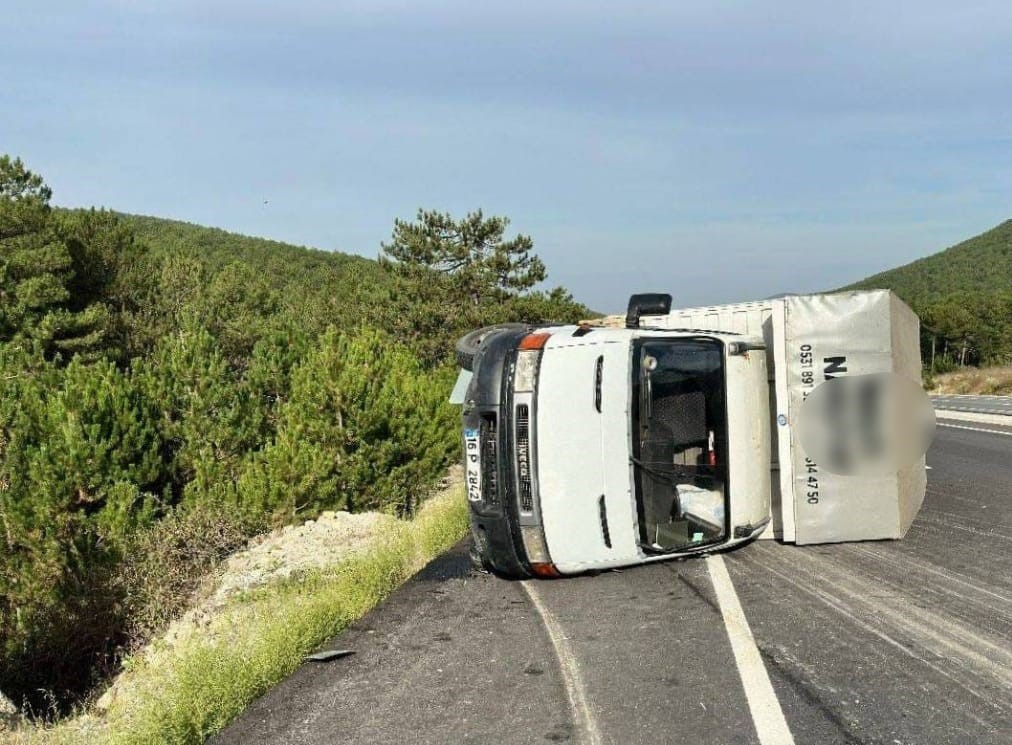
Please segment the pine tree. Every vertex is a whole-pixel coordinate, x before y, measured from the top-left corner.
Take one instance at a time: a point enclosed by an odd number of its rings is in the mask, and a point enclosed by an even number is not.
[[[480,209],[457,221],[450,214],[433,211],[419,210],[416,223],[396,219],[391,243],[382,245],[386,258],[398,262],[405,271],[422,268],[438,272],[451,280],[451,287],[459,300],[468,300],[475,305],[500,301],[531,289],[546,278],[546,270],[542,261],[532,253],[533,241],[529,236],[520,235],[508,240],[503,237],[510,222],[507,217],[497,216],[485,217]]]
[[[39,176],[27,170],[21,160],[0,155],[0,340],[7,341],[38,326],[46,315],[57,309],[68,300],[69,293],[66,287],[71,262],[68,250],[51,229],[49,203],[52,193]]]
[[[507,217],[495,216],[486,217],[480,209],[459,220],[438,211],[419,210],[415,223],[396,219],[390,243],[382,244],[381,264],[393,275],[395,281],[379,325],[392,330],[397,337],[418,351],[423,361],[431,365],[444,361],[451,355],[454,338],[474,328],[504,321],[574,321],[587,311],[559,287],[549,293],[532,291],[546,278],[546,266],[533,252],[533,239],[523,234],[507,239],[505,235],[510,222]]]
[[[400,512],[410,511],[456,451],[455,424],[456,411],[446,403],[446,393],[453,381],[447,370],[426,374],[410,351],[379,331],[364,329],[344,334],[333,328],[319,338],[318,344],[291,373],[290,398],[280,406],[277,434],[273,442],[256,454],[237,484],[243,507],[269,511],[287,519],[326,508],[387,508]]]
[[[93,357],[101,353],[110,319],[108,308],[102,303],[76,303],[71,291],[74,281],[74,259],[50,208],[51,191],[41,178],[27,169],[21,160],[0,155],[0,342],[19,340],[51,357],[59,356],[66,360],[78,355]]]

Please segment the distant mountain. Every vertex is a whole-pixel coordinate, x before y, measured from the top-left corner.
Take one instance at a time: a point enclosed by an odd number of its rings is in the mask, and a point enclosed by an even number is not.
[[[958,364],[1012,365],[1012,219],[994,228],[942,251],[897,268],[877,274],[841,289],[892,289],[920,316],[922,324],[922,350],[928,362],[931,349],[940,350],[934,358],[935,371],[944,371]]]
[[[992,229],[944,250],[913,262],[872,276],[841,289],[892,289],[912,307],[921,308],[963,293],[982,294],[1012,292],[1012,220],[1008,220]]]

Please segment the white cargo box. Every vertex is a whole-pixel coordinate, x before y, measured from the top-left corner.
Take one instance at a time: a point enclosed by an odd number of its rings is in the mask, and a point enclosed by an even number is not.
[[[925,493],[926,473],[924,458],[894,473],[872,476],[848,476],[827,472],[806,455],[794,427],[802,402],[815,386],[836,376],[892,372],[920,384],[921,363],[918,317],[892,291],[880,290],[789,297],[729,305],[673,310],[665,316],[644,316],[640,326],[733,332],[764,338],[771,378],[770,385],[773,442],[772,525],[763,536],[801,544],[896,538],[903,537],[920,508]]]

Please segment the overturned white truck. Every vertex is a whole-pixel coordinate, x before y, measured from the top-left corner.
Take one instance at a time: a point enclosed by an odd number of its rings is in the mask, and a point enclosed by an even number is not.
[[[763,536],[801,544],[903,537],[920,507],[925,490],[924,442],[884,469],[828,468],[817,438],[802,439],[802,411],[813,411],[810,394],[837,378],[901,380],[920,391],[919,319],[901,300],[887,290],[787,297],[725,306],[672,310],[670,295],[635,295],[619,324],[606,323],[540,327],[513,323],[472,332],[457,344],[462,371],[451,400],[463,404],[464,457],[473,537],[480,560],[493,571],[511,577],[568,575],[715,551]],[[875,426],[856,418],[869,436],[922,442],[926,426],[916,404],[877,407]],[[844,402],[832,417],[845,418],[848,401],[860,408],[869,396],[864,388],[856,397],[820,396],[823,400]]]

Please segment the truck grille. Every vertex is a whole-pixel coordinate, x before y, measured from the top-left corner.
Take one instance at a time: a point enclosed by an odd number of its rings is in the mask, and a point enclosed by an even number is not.
[[[534,509],[531,482],[530,424],[529,409],[528,404],[519,404],[516,408],[516,439],[517,481],[519,508],[521,513],[532,514]]]
[[[498,474],[497,451],[497,421],[495,415],[486,415],[481,417],[480,426],[481,464],[482,474],[482,499],[488,505],[498,505]]]

